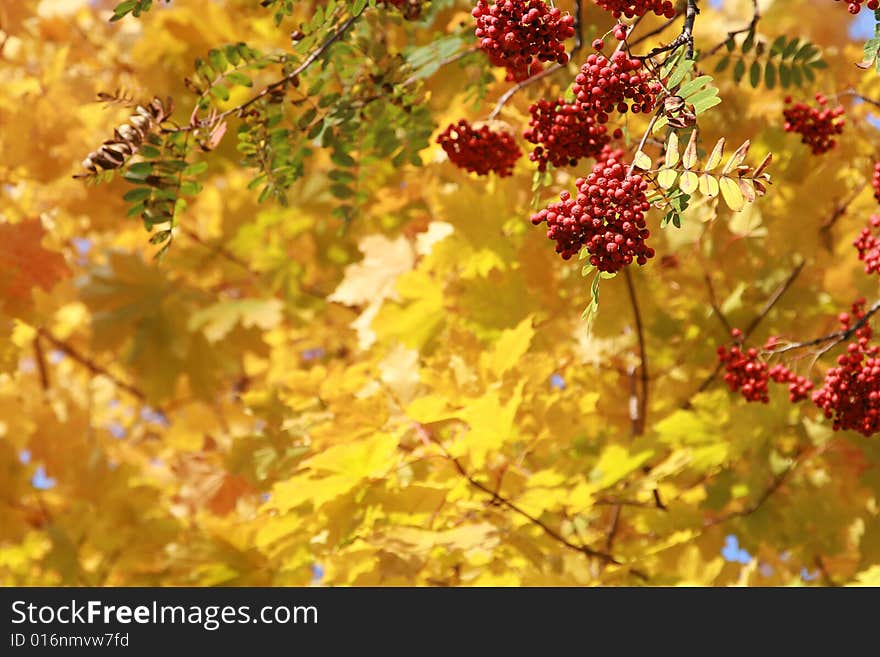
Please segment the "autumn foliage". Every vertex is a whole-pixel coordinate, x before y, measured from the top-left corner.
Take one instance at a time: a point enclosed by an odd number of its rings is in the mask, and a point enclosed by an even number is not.
[[[880,348],[875,342],[880,262],[878,145],[880,22],[873,3],[769,1],[317,0],[302,1],[10,0],[0,5],[0,468],[0,583],[25,585],[880,585]]]

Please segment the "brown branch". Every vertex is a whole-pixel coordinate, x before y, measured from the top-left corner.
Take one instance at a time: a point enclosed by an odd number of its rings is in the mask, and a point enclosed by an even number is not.
[[[557,63],[530,77],[518,83],[506,91],[499,99],[487,118],[491,122],[500,112],[508,101],[520,90],[536,82],[557,72],[565,67]]]
[[[44,353],[40,339],[40,334],[38,333],[34,338],[33,345],[35,358],[40,379],[41,386],[44,392],[48,391],[50,387],[50,381]]]
[[[73,347],[69,344],[57,338],[44,328],[39,328],[38,333],[55,347],[64,352],[72,359],[85,367],[94,375],[98,375],[106,377],[119,388],[141,401],[145,401],[146,397],[144,393],[134,386],[120,379],[111,373],[105,368],[99,365],[87,357],[81,354]]]
[[[694,40],[693,31],[696,17],[700,12],[696,2],[699,0],[687,0],[687,3],[682,31],[675,39],[668,44],[654,48],[646,55],[638,59],[649,59],[666,52],[675,50],[684,44],[686,47],[686,59],[694,59]]]
[[[744,331],[742,339],[745,341],[756,330],[759,325],[785,293],[786,293],[805,266],[804,260],[797,264],[783,283],[775,290],[762,309],[755,317]],[[681,409],[691,409],[691,399],[698,394],[703,392],[709,388],[723,369],[723,365],[719,362],[713,371],[687,399],[681,405]]]
[[[732,332],[733,328],[718,304],[717,299],[711,277],[708,272],[704,272],[704,278],[709,294],[710,304],[715,315],[723,325],[728,335]]]
[[[777,289],[765,304],[761,311],[750,323],[743,331],[743,339],[749,338],[759,325],[790,287],[802,270],[805,265],[805,261],[801,260],[792,271],[787,278]]]
[[[846,214],[850,206],[866,186],[867,182],[863,181],[850,195],[847,199],[837,204],[832,213],[820,226],[819,231],[825,248],[830,252],[833,246],[830,233],[835,224]]]
[[[709,519],[704,522],[704,527],[710,527],[718,525],[733,519],[745,517],[753,514],[759,510],[769,499],[785,482],[796,466],[798,462],[796,461],[773,479],[771,483],[754,502],[739,510],[729,512],[715,518]]]
[[[774,354],[778,354],[793,350],[815,346],[825,345],[828,349],[847,340],[851,337],[863,326],[870,320],[873,315],[880,311],[880,300],[876,300],[868,309],[863,316],[854,323],[849,328],[810,340],[802,342],[784,344],[770,350]]]
[[[659,35],[678,20],[681,15],[680,13],[676,13],[676,15],[671,18],[666,20],[663,24],[634,40],[629,42],[629,47],[632,48],[652,37]]]
[[[637,338],[640,362],[640,380],[641,388],[638,406],[638,418],[634,426],[634,435],[640,435],[644,432],[647,416],[649,385],[649,376],[646,344],[642,319],[639,305],[629,268],[624,267],[624,277],[633,314]]]
[[[439,440],[432,436],[433,442],[440,447],[446,457],[454,466],[458,472],[470,485],[491,497],[493,502],[497,503],[509,509],[538,527],[551,538],[564,546],[587,556],[599,559],[605,563],[621,565],[610,553],[592,549],[584,545],[579,545],[566,538],[556,530],[537,518],[533,516],[511,501],[477,480],[466,470],[459,460],[449,453]]]
[[[748,25],[743,28],[728,32],[728,37],[723,41],[717,44],[707,52],[707,56],[710,56],[714,54],[724,47],[727,42],[740,34],[754,31],[761,16],[757,0],[752,0],[753,10],[753,15]]]
[[[575,34],[574,37],[575,42],[571,53],[572,55],[580,50],[583,45],[582,22],[581,18],[582,10],[582,0],[574,0],[573,13]]]

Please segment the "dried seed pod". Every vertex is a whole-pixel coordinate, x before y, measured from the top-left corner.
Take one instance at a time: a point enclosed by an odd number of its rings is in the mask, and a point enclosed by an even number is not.
[[[173,104],[170,99],[164,102],[158,98],[153,98],[147,106],[137,106],[127,123],[120,125],[114,130],[112,139],[106,141],[95,151],[91,153],[82,161],[82,165],[89,173],[75,175],[75,179],[97,174],[102,170],[111,170],[120,168],[136,153],[152,132],[158,129],[161,124],[169,118],[173,110]]]

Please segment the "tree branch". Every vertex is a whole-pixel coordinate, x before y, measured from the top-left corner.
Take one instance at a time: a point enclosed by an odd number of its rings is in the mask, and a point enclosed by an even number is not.
[[[39,331],[33,341],[34,354],[40,379],[41,386],[44,392],[48,391],[50,387],[50,381],[44,353],[40,339]]]
[[[707,56],[711,56],[723,48],[728,41],[740,34],[754,31],[761,16],[757,0],[752,0],[753,10],[753,15],[749,23],[746,27],[736,30],[728,32],[728,37],[723,41],[717,44],[707,52]]]
[[[633,429],[634,435],[641,435],[644,431],[647,415],[649,387],[649,377],[647,353],[642,317],[631,274],[628,267],[624,267],[624,277],[633,314],[638,344],[640,363],[640,380],[641,388],[638,403],[638,413]]]
[[[141,401],[145,401],[146,397],[144,393],[134,386],[120,379],[111,373],[105,368],[99,365],[87,357],[81,354],[73,347],[67,343],[57,338],[44,328],[39,328],[38,333],[55,347],[64,352],[71,358],[85,367],[94,375],[98,375],[106,377],[119,388]]]
[[[268,85],[255,95],[246,101],[217,115],[210,121],[210,125],[215,125],[235,114],[239,114],[252,105],[275,91],[284,87],[289,84],[320,58],[335,42],[339,40],[362,14],[363,10],[346,19],[317,49],[310,53],[302,63],[284,77]],[[189,125],[172,130],[168,132],[181,132],[190,131],[207,126],[203,121],[195,121]]]
[[[652,37],[659,35],[678,20],[681,15],[680,13],[676,13],[676,15],[671,18],[666,20],[664,23],[629,43],[629,47],[632,48]]]
[[[750,323],[743,333],[743,341],[745,341],[757,328],[761,322],[791,286],[806,265],[804,260],[797,264],[789,275],[770,297],[762,309]],[[713,371],[700,385],[681,405],[681,409],[690,409],[692,398],[708,389],[723,369],[723,364],[719,362]]]
[[[516,513],[538,527],[551,538],[564,546],[587,556],[599,559],[605,563],[620,565],[620,562],[609,553],[593,549],[584,545],[579,545],[566,538],[556,530],[524,510],[514,503],[471,476],[458,459],[450,454],[438,439],[431,436],[432,441],[443,451],[446,458],[450,461],[461,476],[473,487],[490,496],[492,500]]]
[[[880,311],[880,300],[876,300],[868,309],[862,317],[846,330],[842,330],[810,340],[802,342],[784,344],[770,350],[774,354],[780,354],[788,351],[815,346],[825,345],[828,349],[847,340],[859,329],[867,323],[873,315]]]

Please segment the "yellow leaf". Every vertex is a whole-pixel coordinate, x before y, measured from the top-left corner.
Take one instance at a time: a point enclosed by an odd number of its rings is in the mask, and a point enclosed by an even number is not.
[[[722,175],[732,171],[744,161],[750,147],[750,140],[746,140],[734,153],[729,160],[722,171]]]
[[[710,171],[716,167],[720,162],[723,156],[723,152],[725,140],[722,136],[718,141],[715,146],[706,163],[705,171]]]
[[[616,483],[632,472],[647,461],[653,453],[651,450],[644,450],[631,455],[627,449],[618,445],[611,445],[604,449],[597,463],[590,474],[590,480],[599,488],[605,488]]]
[[[660,186],[665,189],[671,188],[675,183],[679,173],[673,169],[663,169],[657,173],[657,181]]]
[[[522,393],[525,382],[520,380],[509,400],[502,404],[498,391],[490,390],[480,397],[475,399],[462,410],[459,417],[469,425],[469,430],[463,438],[455,443],[449,451],[455,456],[467,456],[473,467],[480,469],[485,465],[488,455],[500,449],[505,443],[513,440],[515,431],[514,420],[522,399]]]
[[[652,166],[652,161],[650,157],[642,151],[640,150],[635,153],[634,159],[634,164],[637,168],[645,170],[650,170]]]
[[[687,194],[691,194],[698,189],[699,179],[696,173],[689,171],[683,171],[680,177],[679,184],[681,191]]]
[[[674,130],[670,132],[666,147],[665,156],[665,168],[673,168],[679,161],[679,149],[678,151],[679,142],[677,134]]]
[[[189,318],[188,327],[190,331],[201,331],[210,342],[215,343],[225,338],[237,323],[248,329],[254,327],[266,330],[276,327],[282,319],[283,303],[277,299],[244,299],[218,303],[195,313]]]
[[[745,199],[737,183],[733,179],[726,177],[721,177],[719,182],[721,194],[725,202],[732,211],[741,211],[745,205]]]
[[[503,331],[491,352],[484,354],[483,359],[484,364],[495,377],[500,378],[509,370],[518,364],[520,360],[527,352],[534,334],[534,330],[532,326],[532,315],[520,322],[515,328]]]
[[[689,140],[682,157],[682,164],[687,169],[691,169],[697,162],[697,130],[693,129]]]
[[[316,471],[324,471],[346,476],[354,480],[359,480],[370,477],[385,475],[394,463],[392,456],[397,449],[398,440],[393,436],[385,434],[379,434],[351,443],[332,446],[304,462],[302,465]]]
[[[719,184],[717,179],[713,176],[709,174],[704,174],[700,176],[699,185],[699,191],[704,195],[710,198],[713,198],[719,194]]]

